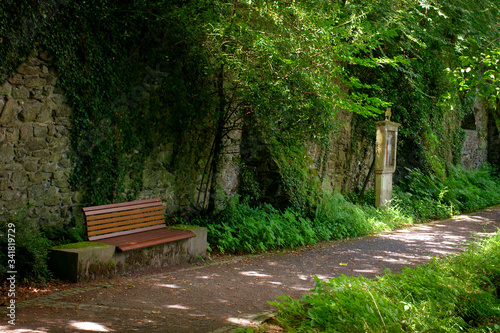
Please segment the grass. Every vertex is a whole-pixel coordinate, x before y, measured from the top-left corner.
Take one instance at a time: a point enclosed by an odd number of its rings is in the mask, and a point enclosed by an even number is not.
[[[284,296],[271,303],[280,310],[276,321],[288,332],[483,332],[500,332],[500,300],[497,295],[500,288],[500,232],[495,236],[472,245],[460,255],[453,255],[441,260],[434,260],[415,269],[406,268],[399,274],[387,273],[373,280],[343,276],[326,281],[317,281],[316,288],[300,300]]]

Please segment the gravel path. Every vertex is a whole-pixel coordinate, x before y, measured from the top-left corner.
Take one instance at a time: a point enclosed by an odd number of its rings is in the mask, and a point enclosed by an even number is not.
[[[409,229],[339,242],[328,242],[292,251],[269,253],[261,255],[234,257],[211,261],[198,265],[174,267],[168,271],[127,278],[119,277],[97,284],[75,285],[75,288],[17,303],[15,326],[9,325],[4,306],[1,310],[0,332],[171,332],[176,333],[229,332],[234,331],[234,327],[258,322],[268,317],[274,308],[267,303],[284,294],[298,298],[315,286],[314,275],[323,280],[341,275],[371,277],[382,274],[385,268],[397,273],[402,267],[425,263],[434,256],[438,257],[462,250],[465,242],[494,233],[500,226],[500,205],[481,212],[416,226]]]

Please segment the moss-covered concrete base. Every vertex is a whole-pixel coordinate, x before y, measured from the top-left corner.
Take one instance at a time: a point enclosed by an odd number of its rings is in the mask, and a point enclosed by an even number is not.
[[[202,227],[177,225],[170,228],[189,230],[197,235],[193,238],[172,242],[151,247],[123,252],[117,252],[116,246],[92,242],[85,242],[69,244],[59,247],[51,248],[49,256],[49,267],[57,278],[78,282],[86,281],[104,277],[110,277],[116,274],[127,273],[143,270],[149,268],[158,268],[196,261],[206,257],[207,239],[207,229]]]
[[[83,243],[74,243],[72,248],[69,246],[51,248],[49,251],[49,268],[57,278],[74,282],[79,282],[113,275],[116,269],[116,265],[114,260],[115,246],[111,245],[95,243],[93,245],[88,242]]]

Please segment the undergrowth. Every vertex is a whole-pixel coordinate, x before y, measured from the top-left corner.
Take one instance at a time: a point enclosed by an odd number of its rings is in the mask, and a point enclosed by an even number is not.
[[[462,254],[448,257],[443,260],[435,260],[416,269],[405,268],[400,274],[387,273],[373,280],[362,277],[351,277],[343,276],[326,281],[317,280],[316,288],[299,300],[284,296],[271,303],[279,309],[278,323],[289,332],[498,332],[500,328],[500,300],[497,295],[500,285],[500,232],[493,237],[472,245]]]
[[[192,223],[208,227],[208,240],[210,248],[225,253],[261,252],[268,250],[308,245],[319,241],[349,238],[390,230],[437,218],[446,218],[456,214],[469,212],[500,203],[500,180],[494,177],[492,167],[486,166],[478,170],[467,170],[462,167],[451,167],[449,176],[443,179],[432,175],[425,174],[417,169],[411,170],[405,181],[394,187],[393,199],[390,206],[384,209],[374,207],[366,202],[356,204],[347,200],[339,193],[323,194],[314,208],[314,215],[305,216],[289,208],[281,211],[267,204],[252,206],[242,198],[236,197],[228,201],[226,209],[208,217],[195,219]],[[372,194],[364,197],[373,198]]]

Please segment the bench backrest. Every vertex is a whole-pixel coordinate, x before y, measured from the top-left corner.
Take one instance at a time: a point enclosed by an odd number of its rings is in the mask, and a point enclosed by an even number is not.
[[[87,226],[87,234],[90,241],[106,238],[165,227],[164,218],[164,209],[161,199],[151,199],[115,204],[87,207],[83,208]]]

